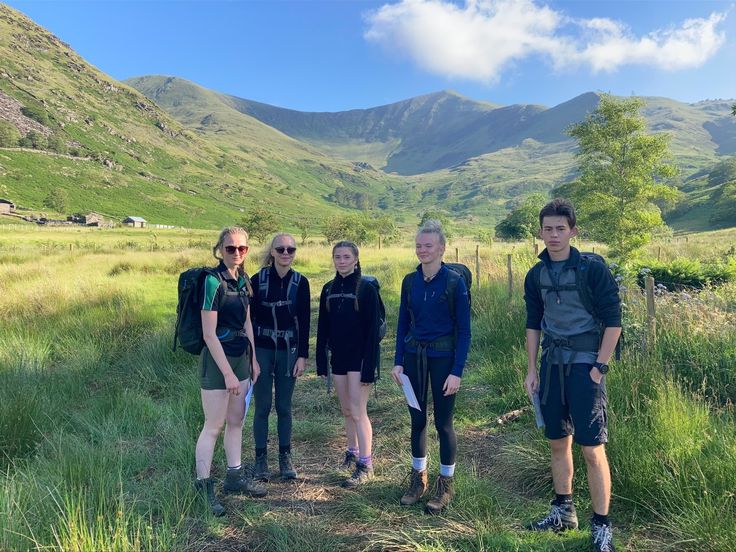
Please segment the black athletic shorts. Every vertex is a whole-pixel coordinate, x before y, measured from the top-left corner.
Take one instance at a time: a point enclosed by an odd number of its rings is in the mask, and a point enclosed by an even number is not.
[[[545,423],[545,436],[549,439],[558,439],[571,435],[576,443],[585,446],[593,446],[608,443],[608,426],[607,399],[604,376],[600,384],[596,384],[590,376],[591,364],[585,363],[574,363],[569,374],[564,377],[564,387],[565,405],[562,404],[559,375],[560,366],[556,364],[551,365],[551,370],[546,404],[540,405]],[[541,362],[539,398],[544,396],[548,367],[545,358]]]

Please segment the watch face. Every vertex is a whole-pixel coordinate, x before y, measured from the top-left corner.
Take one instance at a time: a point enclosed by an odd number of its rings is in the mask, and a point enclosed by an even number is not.
[[[602,374],[606,374],[609,370],[609,366],[606,364],[599,364],[598,367],[599,372]]]

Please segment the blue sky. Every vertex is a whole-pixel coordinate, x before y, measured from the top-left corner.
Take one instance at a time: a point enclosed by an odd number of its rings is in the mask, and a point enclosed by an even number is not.
[[[179,76],[224,93],[304,111],[334,111],[375,106],[449,88],[472,98],[499,104],[530,103],[552,106],[594,89],[621,95],[665,96],[682,101],[736,97],[736,6],[735,2],[662,0],[574,1],[501,0],[281,1],[33,1],[5,0],[62,39],[88,61],[116,79],[152,74]]]

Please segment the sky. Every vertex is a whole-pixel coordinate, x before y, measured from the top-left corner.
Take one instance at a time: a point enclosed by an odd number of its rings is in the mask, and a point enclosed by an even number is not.
[[[505,105],[519,103],[553,106],[592,90],[622,95],[663,96],[686,102],[720,98],[736,98],[736,1],[607,0],[392,0],[379,2],[359,0],[168,1],[38,1],[4,0],[73,47],[84,59],[118,80],[152,74],[181,77],[222,93],[303,111],[337,111],[378,106],[448,88],[476,100]]]

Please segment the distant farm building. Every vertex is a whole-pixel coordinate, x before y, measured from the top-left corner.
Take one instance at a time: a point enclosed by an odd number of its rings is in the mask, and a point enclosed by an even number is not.
[[[0,198],[0,214],[9,214],[15,212],[15,204],[11,201],[7,199]]]
[[[103,216],[97,213],[91,212],[81,217],[84,225],[91,226],[105,226],[105,220]]]
[[[124,225],[135,228],[144,228],[147,226],[147,222],[144,218],[132,216],[133,217],[128,217],[122,221]]]

